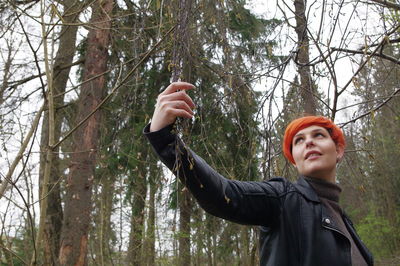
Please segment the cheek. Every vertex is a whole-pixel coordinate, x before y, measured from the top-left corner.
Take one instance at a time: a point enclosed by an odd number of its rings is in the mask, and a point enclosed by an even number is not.
[[[301,156],[301,150],[294,148],[292,150],[292,155],[295,162],[295,166],[300,162]]]
[[[338,159],[338,155],[335,145],[334,147],[330,147],[328,150],[328,154],[329,153],[328,159],[330,163],[336,164]]]

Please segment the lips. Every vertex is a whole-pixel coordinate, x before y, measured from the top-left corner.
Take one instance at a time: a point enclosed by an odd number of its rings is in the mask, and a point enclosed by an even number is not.
[[[305,156],[305,160],[310,159],[308,158],[313,158],[313,157],[322,155],[320,152],[316,151],[310,151],[308,152],[307,152]]]

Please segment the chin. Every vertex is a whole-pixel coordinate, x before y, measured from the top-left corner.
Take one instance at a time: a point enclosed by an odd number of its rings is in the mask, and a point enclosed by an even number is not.
[[[335,175],[336,174],[332,173],[332,170],[320,169],[313,169],[313,171],[306,171],[303,175],[314,178],[325,180],[329,181],[333,175],[334,177]]]
[[[309,169],[308,171],[304,171],[302,174],[302,175],[315,178],[319,178],[324,179],[325,176],[327,176],[327,172],[330,172],[325,170],[327,169],[322,169],[316,168],[318,169]]]
[[[325,178],[328,176],[330,176],[335,173],[336,165],[331,165],[327,166],[326,164],[322,165],[313,165],[310,167],[305,167],[304,172],[303,170],[303,175],[312,177],[321,178]]]

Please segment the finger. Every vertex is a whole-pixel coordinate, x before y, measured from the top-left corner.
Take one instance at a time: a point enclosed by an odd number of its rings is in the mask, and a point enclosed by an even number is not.
[[[171,114],[175,116],[176,117],[178,117],[189,118],[189,119],[193,117],[193,114],[186,111],[187,110],[179,109],[173,109],[172,111],[171,109]]]
[[[170,84],[160,95],[164,95],[173,93],[180,90],[187,90],[195,88],[196,87],[192,84],[187,82],[174,82]]]
[[[172,101],[161,105],[161,108],[165,110],[167,113],[172,114],[173,114],[173,111],[178,110],[183,110],[192,115],[193,115],[193,112],[189,105],[186,102],[182,101]]]
[[[159,95],[157,102],[160,104],[177,101],[183,101],[192,108],[195,108],[195,105],[193,101],[190,96],[185,93],[185,91],[178,91],[180,92],[176,92],[166,95]]]

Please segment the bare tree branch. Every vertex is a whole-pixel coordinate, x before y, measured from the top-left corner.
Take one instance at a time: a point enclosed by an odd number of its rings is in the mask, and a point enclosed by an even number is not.
[[[396,43],[400,43],[400,38],[395,38],[397,39],[387,39],[386,42],[388,44]],[[369,45],[361,47],[361,48],[358,49],[360,50],[364,50],[368,48],[369,47],[374,47],[380,44],[369,44]]]
[[[338,124],[341,126],[339,127],[343,127],[350,123],[353,123],[358,120],[374,112],[375,112],[384,106],[394,97],[400,92],[400,88],[399,88],[393,92],[387,99],[374,108],[362,114],[355,118],[344,123]]]
[[[38,0],[16,0],[12,1],[12,0],[10,1],[6,1],[10,3],[10,4],[19,5],[23,5],[33,3],[37,3],[40,1]]]
[[[8,83],[8,88],[11,89],[14,87],[19,86],[25,83],[42,76],[46,75],[46,73],[39,73],[41,74],[34,75],[18,80],[11,82]],[[60,72],[63,70],[70,68],[72,66],[78,65],[84,63],[84,59],[81,59],[77,61],[67,65],[65,65],[59,68],[54,68],[55,76]]]
[[[371,52],[371,55],[367,55],[367,59],[361,64],[360,65],[356,72],[353,75],[353,76],[338,93],[338,95],[342,94],[350,84],[352,81],[354,76],[358,75],[361,70],[363,69],[366,64],[371,58],[372,56],[376,55],[378,50],[385,44],[386,40],[387,37],[394,33],[400,28],[400,24],[399,24],[391,30],[388,34],[384,36],[379,44],[374,50],[375,51]]]
[[[347,49],[343,48],[332,48],[332,51],[336,51],[349,53],[354,54],[361,54],[366,55],[379,57],[390,61],[396,64],[399,64],[400,66],[400,59],[395,58],[391,56],[381,53],[366,52],[364,51]]]
[[[12,254],[12,256],[16,257],[19,260],[25,265],[28,265],[28,263],[23,260],[24,259],[20,257],[22,256],[20,256],[15,252],[12,250],[1,244],[0,243],[0,248],[4,250],[6,252]]]
[[[392,8],[398,10],[400,10],[400,5],[396,3],[390,1],[384,0],[370,0],[370,1],[378,4],[387,8]]]
[[[84,123],[96,112],[108,101],[118,88],[119,89],[126,81],[136,70],[156,49],[169,35],[176,27],[176,25],[175,24],[163,37],[163,38],[156,43],[142,58],[132,69],[124,78],[120,83],[116,85],[108,95],[100,102],[98,106],[73,128],[59,141],[54,145],[50,148],[53,149],[57,147],[63,142],[75,131]]]
[[[12,175],[15,169],[19,162],[22,158],[24,152],[30,141],[30,140],[38,125],[41,117],[41,115],[45,107],[44,103],[37,113],[30,130],[29,131],[23,142],[22,146],[21,146],[19,151],[7,174],[5,178],[0,187],[0,199],[1,199],[9,183],[12,183]]]

